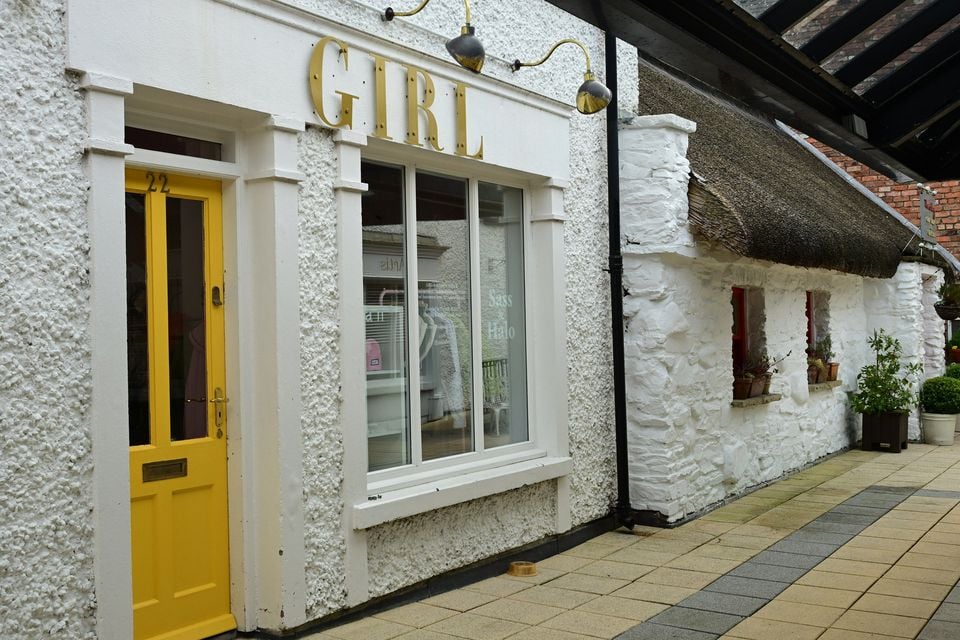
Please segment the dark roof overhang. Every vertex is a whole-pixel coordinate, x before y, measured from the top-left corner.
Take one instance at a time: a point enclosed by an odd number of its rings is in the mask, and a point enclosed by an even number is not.
[[[798,47],[788,42],[789,30],[824,8],[837,5],[838,0],[604,0],[548,0],[553,4],[610,32],[638,48],[643,57],[678,74],[691,77],[736,100],[808,134],[896,180],[932,181],[960,178],[960,0],[927,0],[920,4],[900,0],[869,0],[858,4],[848,2],[835,12],[837,18],[826,22]],[[843,65],[827,65],[823,62],[881,21],[891,26],[878,35],[872,45],[842,57]]]

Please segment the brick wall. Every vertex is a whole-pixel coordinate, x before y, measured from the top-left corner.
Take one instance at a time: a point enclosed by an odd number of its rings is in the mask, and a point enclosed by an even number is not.
[[[913,223],[919,226],[919,192],[915,183],[900,184],[812,138],[807,139],[835,163],[883,199],[888,204],[897,210]],[[932,208],[936,222],[938,242],[954,255],[960,258],[960,179],[947,181],[926,183],[928,187],[936,191],[936,200]]]

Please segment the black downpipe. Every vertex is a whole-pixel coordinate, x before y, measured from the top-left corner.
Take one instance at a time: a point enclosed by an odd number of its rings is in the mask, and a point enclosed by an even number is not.
[[[605,81],[612,94],[612,99],[606,110],[609,256],[612,349],[614,374],[615,428],[617,482],[617,500],[615,508],[615,515],[620,524],[631,529],[636,524],[630,502],[627,450],[623,306],[623,260],[621,250],[620,226],[619,159],[617,76],[617,48],[615,36],[608,28],[605,32]]]

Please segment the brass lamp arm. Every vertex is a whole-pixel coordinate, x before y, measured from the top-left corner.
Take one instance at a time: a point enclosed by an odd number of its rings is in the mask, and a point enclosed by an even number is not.
[[[516,59],[512,65],[513,70],[516,71],[523,67],[532,67],[541,65],[550,58],[557,48],[566,43],[570,43],[575,44],[580,47],[584,54],[586,59],[586,73],[591,74],[591,66],[590,57],[586,47],[579,41],[575,39],[563,39],[556,43],[544,57],[535,62],[524,63]]]
[[[411,11],[403,12],[397,12],[392,7],[388,7],[384,12],[383,18],[387,21],[391,21],[396,17],[407,17],[412,16],[420,12],[431,0],[423,0],[420,5]],[[466,8],[466,25],[470,26],[471,20],[471,12],[469,2],[469,0],[464,0]]]

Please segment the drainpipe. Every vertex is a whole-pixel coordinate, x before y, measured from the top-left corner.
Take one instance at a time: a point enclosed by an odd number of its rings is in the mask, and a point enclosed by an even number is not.
[[[616,36],[607,28],[605,34],[605,81],[613,96],[606,111],[609,255],[612,348],[614,376],[616,461],[617,479],[617,500],[614,515],[622,526],[632,529],[635,523],[630,502],[627,444],[625,384],[623,304],[623,263],[620,233],[619,157]]]

